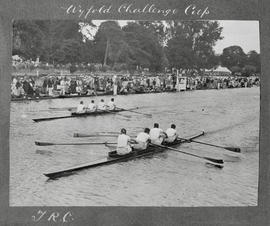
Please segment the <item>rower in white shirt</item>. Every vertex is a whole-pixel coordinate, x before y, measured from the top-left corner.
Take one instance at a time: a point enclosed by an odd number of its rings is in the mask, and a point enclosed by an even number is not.
[[[114,98],[110,98],[112,99],[107,103],[107,110],[115,110],[116,106],[114,100]]]
[[[150,131],[150,135],[151,143],[159,145],[163,142],[165,137],[167,136],[163,131],[163,130],[159,128],[159,124],[158,123],[154,123],[154,129],[153,127]]]
[[[135,144],[133,146],[134,149],[139,150],[145,150],[147,148],[150,141],[150,137],[149,132],[150,134],[150,129],[145,127],[144,132],[140,132],[137,136],[135,140]]]
[[[80,101],[80,103],[77,107],[76,113],[85,113],[85,110],[86,108],[83,102],[84,101]]]
[[[106,106],[103,99],[101,99],[101,100],[98,104],[98,110],[104,110],[102,111],[106,110]]]
[[[127,135],[126,134],[126,129],[122,128],[124,129],[121,129],[121,133],[118,137],[117,142],[117,153],[121,155],[122,153],[123,155],[128,153],[132,151],[132,149],[130,145],[131,138]]]
[[[170,143],[174,142],[177,138],[178,136],[176,129],[176,125],[175,124],[171,124],[171,128],[169,128],[166,130],[167,138],[165,138],[165,142]]]
[[[97,106],[94,101],[93,99],[89,105],[88,104],[87,112],[95,112],[97,110]]]

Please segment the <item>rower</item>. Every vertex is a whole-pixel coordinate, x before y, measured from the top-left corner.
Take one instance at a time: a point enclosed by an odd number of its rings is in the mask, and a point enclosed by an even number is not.
[[[93,99],[89,105],[88,104],[87,112],[95,112],[97,110],[97,106],[94,101]]]
[[[103,99],[101,99],[101,100],[98,104],[98,110],[104,110],[102,111],[106,110],[106,106]]]
[[[84,101],[80,101],[80,103],[77,107],[76,113],[85,113],[85,110],[86,108],[83,102]]]
[[[150,141],[150,137],[149,132],[150,134],[150,129],[145,127],[144,132],[140,132],[137,136],[135,140],[135,144],[133,146],[134,149],[139,150],[145,150],[147,148]]]
[[[127,135],[126,134],[126,129],[122,128],[121,130],[121,134],[118,136],[117,143],[117,153],[121,155],[123,154],[123,155],[128,153],[132,151],[132,149],[130,145],[131,138]]]
[[[153,127],[150,131],[150,135],[151,143],[159,145],[165,140],[163,139],[167,137],[167,136],[163,131],[163,130],[159,128],[159,124],[158,123],[154,123],[154,129]]]
[[[176,130],[176,126],[175,124],[171,124],[171,127],[166,130],[167,138],[166,137],[164,141],[167,143],[172,143],[177,139],[178,135]]]
[[[110,98],[112,99],[107,103],[107,110],[115,110],[116,106],[114,100],[114,98]]]

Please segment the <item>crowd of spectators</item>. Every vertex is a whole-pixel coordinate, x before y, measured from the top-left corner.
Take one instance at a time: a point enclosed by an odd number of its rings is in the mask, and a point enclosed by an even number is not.
[[[28,76],[26,75],[13,77],[11,87],[11,94],[13,98],[20,98],[42,96],[76,95],[87,95],[110,94],[121,94],[144,93],[188,90],[209,89],[217,89],[236,88],[256,86],[260,85],[259,77],[255,76],[250,77],[232,76],[217,76],[205,75],[201,76],[195,75],[192,76],[184,74],[167,74],[148,75],[96,75],[92,74],[76,75],[68,75],[64,76],[57,75],[35,76]]]

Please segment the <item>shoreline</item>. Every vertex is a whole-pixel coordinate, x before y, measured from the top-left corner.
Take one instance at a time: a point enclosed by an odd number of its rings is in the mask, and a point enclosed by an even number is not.
[[[76,98],[90,97],[101,96],[108,96],[113,95],[113,92],[111,91],[109,92],[98,92],[95,94],[82,94],[84,95],[76,94],[72,94],[53,96],[46,95],[42,96],[30,97],[25,96],[20,98],[12,98],[11,96],[11,100],[12,102],[29,101],[38,101],[52,99],[57,99]],[[158,91],[142,92],[138,92],[124,93],[120,93],[114,96],[120,95],[122,96],[127,95],[146,94],[165,93],[172,93],[192,91],[203,90],[219,90],[232,89],[251,88],[256,87],[260,88],[260,86],[253,86],[249,87],[239,87],[220,89],[215,88],[195,89],[190,89],[179,91],[175,90],[177,89],[171,90]]]

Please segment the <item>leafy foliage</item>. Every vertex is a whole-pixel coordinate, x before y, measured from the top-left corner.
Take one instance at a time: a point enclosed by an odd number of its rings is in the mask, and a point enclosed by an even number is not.
[[[79,26],[76,22],[68,21],[53,21],[45,20],[43,21],[19,21],[14,23],[13,47],[13,54],[17,54],[27,59],[34,59],[38,57],[42,60],[51,63],[58,63],[81,62],[81,57],[80,59],[81,54],[77,54],[83,44],[82,39],[82,35],[79,31]]]
[[[30,58],[34,58],[38,55],[41,55],[44,50],[44,48],[39,48],[42,47],[42,40],[44,40],[45,36],[44,31],[43,33],[39,26],[36,22],[29,21],[31,22],[22,21],[18,21],[13,23],[13,55],[19,55],[24,57],[28,59]]]
[[[246,55],[243,50],[240,46],[231,46],[224,49],[222,54],[221,57],[221,61],[222,65],[230,69],[233,67],[237,66],[241,68],[245,65],[246,57]]]
[[[130,23],[126,26],[122,28],[125,33],[125,39],[127,44],[129,48],[127,53],[129,65],[135,66],[136,65],[149,68],[151,70],[156,71],[160,70],[164,65],[164,60],[165,56],[163,48],[160,43],[158,37],[153,28],[148,28],[141,24],[137,23]]]
[[[45,20],[30,21],[20,20],[13,23],[13,55],[18,55],[26,59],[34,59],[39,57],[41,61],[56,65],[59,64],[70,64],[72,65],[80,63],[88,64],[92,71],[96,70],[94,64],[99,64],[105,69],[111,68],[117,71],[124,70],[130,70],[148,68],[152,71],[163,71],[165,67],[170,67],[180,69],[197,69],[198,71],[217,67],[220,63],[229,69],[234,73],[240,72],[247,75],[260,72],[260,55],[255,51],[250,51],[246,55],[240,46],[230,46],[224,49],[221,56],[217,56],[214,51],[214,47],[217,41],[222,39],[222,28],[217,21],[138,21],[130,22],[122,28],[117,21],[105,21],[98,27],[91,23],[79,23],[75,21]],[[94,36],[90,33],[92,28],[97,30]]]
[[[261,54],[259,54],[255,51],[254,50],[247,53],[247,59],[246,64],[254,67],[255,68],[255,72],[260,73],[261,71],[260,55]]]
[[[247,76],[249,76],[253,74],[254,73],[259,73],[261,65],[260,64],[260,55],[255,51],[251,51],[247,54],[244,53],[243,49],[239,46],[231,46],[226,48],[223,50],[223,54],[220,57],[222,65],[228,68],[234,73],[240,72]]]
[[[171,38],[168,42],[167,50],[167,54],[171,67],[190,69],[198,69],[211,68],[217,64],[217,59],[214,52],[213,48],[215,44],[218,40],[222,39],[221,35],[222,29],[217,22],[209,21],[199,21],[177,22],[175,21],[169,24],[170,28],[170,32]]]

